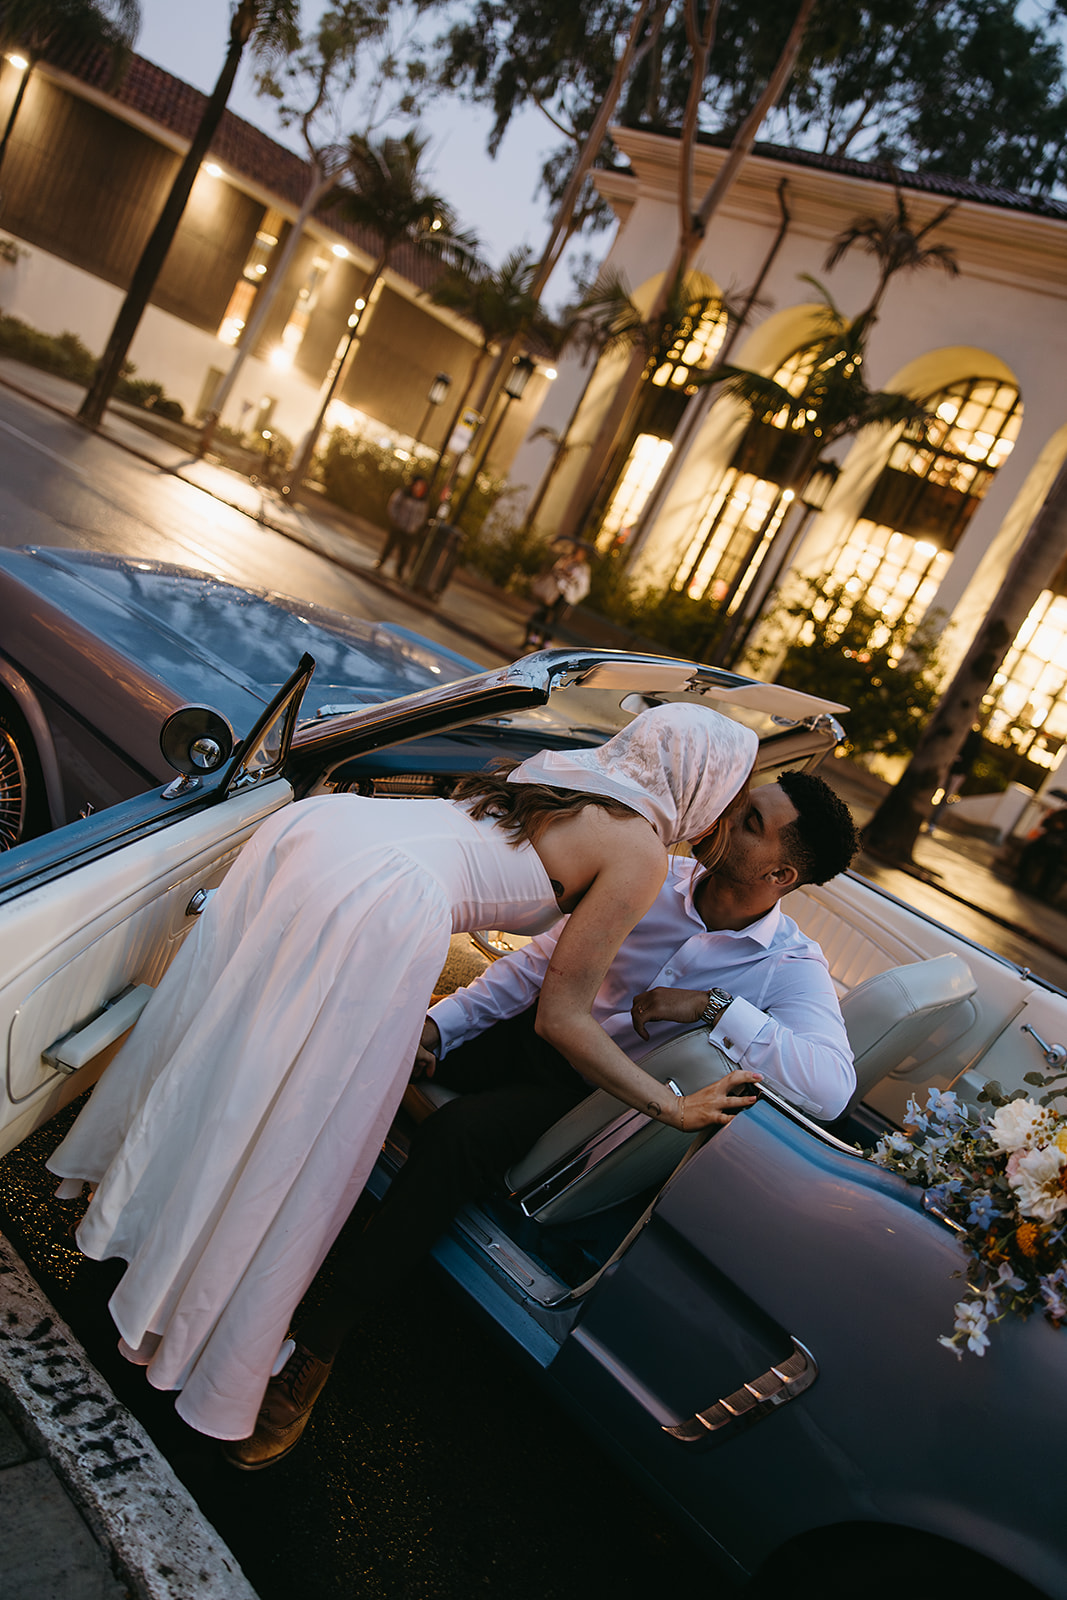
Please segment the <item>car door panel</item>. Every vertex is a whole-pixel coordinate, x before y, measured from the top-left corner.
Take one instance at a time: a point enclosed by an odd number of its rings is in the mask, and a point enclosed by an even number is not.
[[[1056,1456],[1058,1427],[1053,1409],[997,1445],[1004,1458],[992,1478],[984,1454],[955,1447],[1016,1404],[1024,1369],[1027,1393],[1043,1392],[1033,1373],[1043,1370],[1050,1393],[1063,1387],[1067,1345],[1041,1318],[1003,1323],[987,1356],[956,1361],[936,1340],[952,1328],[953,1304],[964,1292],[965,1262],[951,1231],[922,1210],[917,1189],[830,1144],[764,1102],[738,1116],[668,1183],[647,1227],[594,1291],[549,1371],[572,1401],[748,1571],[794,1534],[845,1520],[898,1522],[962,1541],[1003,1561],[1003,1485],[1028,1484],[1012,1505],[1013,1527],[1051,1562],[1057,1491],[1052,1479],[1038,1486],[1025,1461]],[[789,1357],[799,1340],[817,1371],[813,1381],[750,1427],[743,1415],[695,1443],[688,1423]],[[932,1440],[955,1441],[947,1455]]]
[[[215,887],[245,841],[264,818],[293,798],[289,782],[279,779],[234,794],[222,804],[210,805],[22,895],[5,907],[0,924],[0,1020],[6,1043],[0,1118],[0,1149],[7,1151],[96,1078],[106,1061],[99,1058],[73,1077],[42,1059],[42,1053],[132,984],[156,984],[196,916],[187,909],[198,890]]]

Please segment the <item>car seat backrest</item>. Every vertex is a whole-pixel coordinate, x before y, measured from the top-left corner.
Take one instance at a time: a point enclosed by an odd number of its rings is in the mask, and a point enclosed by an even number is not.
[[[875,1084],[892,1071],[905,1065],[930,1038],[935,1029],[941,1030],[955,1017],[962,1029],[973,1016],[969,1002],[978,987],[968,965],[958,954],[949,953],[895,967],[869,978],[845,995],[840,1004],[855,1062],[857,1085],[845,1113],[851,1110]]]

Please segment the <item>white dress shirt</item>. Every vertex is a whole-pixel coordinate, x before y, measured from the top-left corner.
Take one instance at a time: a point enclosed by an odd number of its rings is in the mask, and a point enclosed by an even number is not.
[[[631,1058],[637,1059],[690,1024],[651,1022],[647,1042],[634,1030],[629,1009],[636,994],[658,987],[728,990],[735,998],[709,1037],[735,1065],[763,1074],[763,1082],[811,1114],[830,1121],[842,1112],[856,1085],[852,1057],[834,987],[822,952],[776,904],[765,916],[741,930],[708,931],[694,906],[691,892],[701,868],[690,858],[673,858],[664,884],[654,904],[623,943],[593,1003],[592,1016]],[[519,1014],[535,1002],[562,928],[563,920],[522,949],[496,960],[469,986],[438,1002],[429,1013],[440,1031],[442,1055],[499,1021]]]

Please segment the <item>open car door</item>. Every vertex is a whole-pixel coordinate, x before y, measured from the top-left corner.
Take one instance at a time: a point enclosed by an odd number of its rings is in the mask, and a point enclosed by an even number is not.
[[[207,777],[193,776],[199,760],[177,761],[187,774],[163,789],[121,804],[20,847],[0,859],[0,1024],[5,1042],[3,1079],[0,1085],[0,1154],[7,1152],[99,1077],[241,846],[265,817],[293,800],[293,789],[282,773],[304,691],[315,666],[307,656],[233,756]],[[189,746],[202,738],[203,715],[191,717]]]

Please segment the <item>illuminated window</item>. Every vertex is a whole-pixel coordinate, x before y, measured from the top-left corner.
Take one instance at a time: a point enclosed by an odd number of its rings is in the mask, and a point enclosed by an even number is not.
[[[1055,765],[1067,740],[1067,596],[1059,590],[1067,584],[1067,572],[1061,570],[1054,589],[1044,591],[1033,606],[983,701],[986,738],[1014,749],[1024,758],[1046,769]]]
[[[792,491],[783,490],[779,484],[730,469],[705,524],[706,532],[694,539],[681,565],[673,587],[686,590],[692,599],[709,598],[720,603],[730,597],[729,611],[735,609],[755,575],[766,548],[777,531],[793,497]]]
[[[857,598],[861,596],[892,625],[903,618],[915,627],[931,604],[951,562],[951,555],[931,542],[912,538],[889,527],[862,520],[856,524],[848,544],[829,568],[824,584],[825,589],[836,589],[839,585]]]
[[[954,549],[999,466],[1011,452],[1021,426],[1022,406],[1016,387],[993,380],[971,378],[939,391],[922,402],[935,417],[934,422],[909,424],[892,449],[888,463],[876,483],[847,542],[834,559],[823,586],[828,589],[844,585],[849,592],[863,597],[892,623],[903,617],[915,626],[932,602],[948,571]]]
[[[724,340],[727,328],[727,318],[720,303],[715,300],[694,301],[680,322],[672,343],[651,374],[651,383],[657,387],[696,392],[689,380],[692,370],[710,367]]]
[[[259,287],[266,277],[272,254],[277,246],[284,219],[279,211],[270,209],[265,212],[260,228],[256,234],[241,275],[232,293],[217,334],[221,342],[233,346],[238,343],[249,318]]]
[[[672,449],[672,442],[647,433],[639,435],[635,442],[623,472],[616,486],[601,526],[601,534],[614,538],[622,530],[632,528],[644,507],[653,488]]]
[[[297,299],[281,336],[281,345],[291,358],[299,348],[305,335],[307,327],[320,295],[322,285],[331,264],[326,258],[316,257],[308,275],[298,293]]]
[[[806,427],[812,415],[791,419],[786,409],[751,426],[671,581],[674,588],[685,591],[694,599],[706,598],[726,603],[729,614],[737,608],[757,574],[759,567],[795,496],[794,490],[762,472],[774,472],[785,446],[786,454],[794,453],[794,444],[766,433],[766,424],[778,431]],[[796,396],[802,392],[811,375],[819,346],[806,346],[793,353],[774,374],[774,381]],[[750,459],[748,441],[754,430],[762,432],[764,460]],[[774,459],[764,446],[768,436],[774,444]],[[782,466],[782,476],[788,483],[788,466]]]

